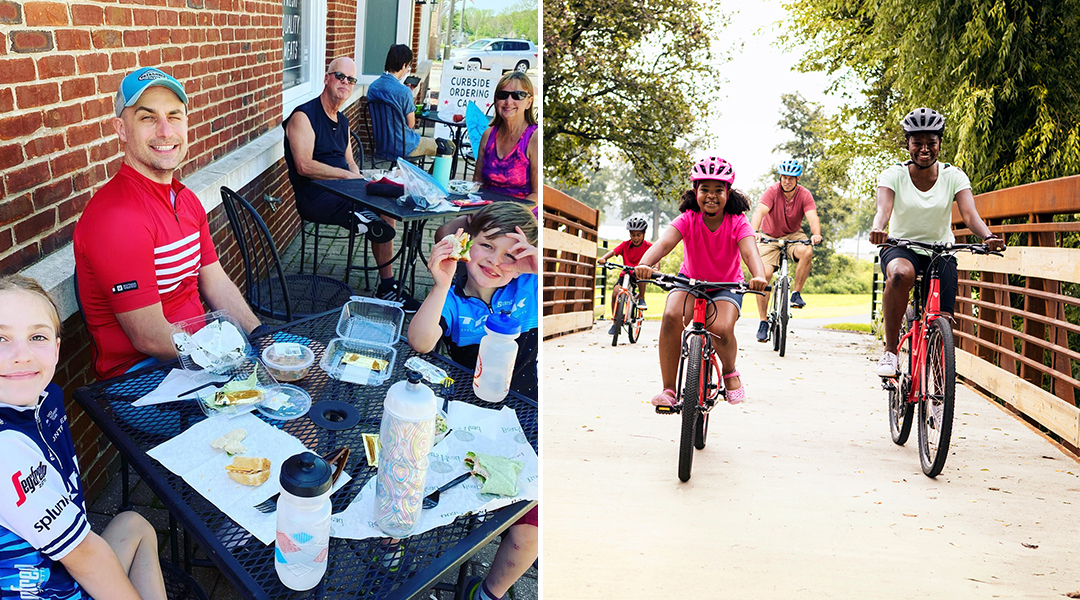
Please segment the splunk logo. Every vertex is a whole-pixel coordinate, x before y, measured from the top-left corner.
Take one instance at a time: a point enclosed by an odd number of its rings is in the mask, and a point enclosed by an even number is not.
[[[28,475],[24,479],[21,470],[12,475],[11,479],[17,495],[17,499],[16,506],[21,506],[26,500],[26,494],[32,493],[44,483],[46,477],[47,469],[46,465],[41,461],[38,466],[31,469]]]
[[[47,509],[45,516],[34,524],[35,530],[39,532],[48,531],[55,520],[60,517],[65,507],[72,503],[71,497],[67,496],[62,496],[55,506]]]
[[[4,591],[18,591],[20,599],[40,599],[41,583],[48,578],[49,570],[25,565],[15,565],[19,571],[18,576],[18,586]]]

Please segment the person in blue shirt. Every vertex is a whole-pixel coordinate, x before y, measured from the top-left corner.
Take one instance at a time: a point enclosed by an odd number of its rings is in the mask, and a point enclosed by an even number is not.
[[[431,156],[436,154],[453,155],[455,148],[453,142],[441,138],[437,139],[421,136],[414,131],[416,124],[415,104],[412,90],[401,81],[407,74],[413,58],[413,52],[406,44],[395,44],[390,47],[384,65],[385,72],[369,85],[367,92],[368,103],[381,102],[399,108],[401,111],[387,111],[390,119],[370,125],[384,129],[383,139],[391,140],[387,147],[373,149],[380,158],[399,158],[403,147],[405,157]],[[406,138],[402,145],[402,134]]]
[[[59,356],[59,318],[54,303],[35,280],[16,275],[0,278],[0,445],[4,450],[0,459],[4,479],[0,484],[0,597],[64,599],[165,600],[166,593],[158,559],[156,532],[145,519],[133,511],[117,515],[99,535],[93,532],[88,522],[74,445],[70,432],[61,389],[51,381]]]

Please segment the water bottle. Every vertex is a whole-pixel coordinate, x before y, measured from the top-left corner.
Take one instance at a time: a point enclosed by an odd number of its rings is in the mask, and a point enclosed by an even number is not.
[[[452,156],[440,154],[434,157],[433,177],[444,189],[448,187],[451,174]]]
[[[502,402],[509,391],[518,350],[516,339],[520,333],[519,321],[507,314],[490,315],[485,324],[486,335],[481,339],[473,381],[473,390],[475,395],[482,400],[493,403]]]
[[[280,471],[280,495],[278,500],[275,557],[275,569],[283,585],[295,591],[304,591],[315,587],[325,575],[330,533],[331,504],[330,500],[332,467],[322,458],[312,452],[305,452],[291,457],[284,462]]]
[[[429,461],[435,430],[435,418],[438,408],[434,392],[422,383],[422,373],[409,369],[406,381],[400,381],[391,386],[387,393],[380,431],[381,450],[376,478],[375,515],[376,524],[387,535],[394,538],[405,538],[411,533],[421,512]]]

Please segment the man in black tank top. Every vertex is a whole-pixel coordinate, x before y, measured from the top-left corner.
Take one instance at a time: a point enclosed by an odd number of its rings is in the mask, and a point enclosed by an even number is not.
[[[332,193],[320,190],[311,184],[311,180],[361,178],[360,169],[353,157],[348,120],[340,110],[351,96],[356,80],[356,66],[349,57],[338,57],[331,62],[324,77],[324,89],[319,96],[297,107],[283,123],[285,130],[285,157],[300,216],[307,221],[366,231],[372,243],[372,253],[378,264],[384,265],[379,271],[381,281],[376,295],[381,298],[402,301],[406,312],[415,312],[420,304],[401,290],[393,275],[390,263],[393,253],[394,219],[380,217],[369,211],[356,212],[351,202]]]

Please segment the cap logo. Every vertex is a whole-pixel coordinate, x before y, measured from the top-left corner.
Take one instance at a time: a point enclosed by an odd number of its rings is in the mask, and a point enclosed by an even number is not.
[[[164,73],[160,71],[152,70],[141,74],[138,78],[139,81],[143,81],[161,79],[169,77]]]

